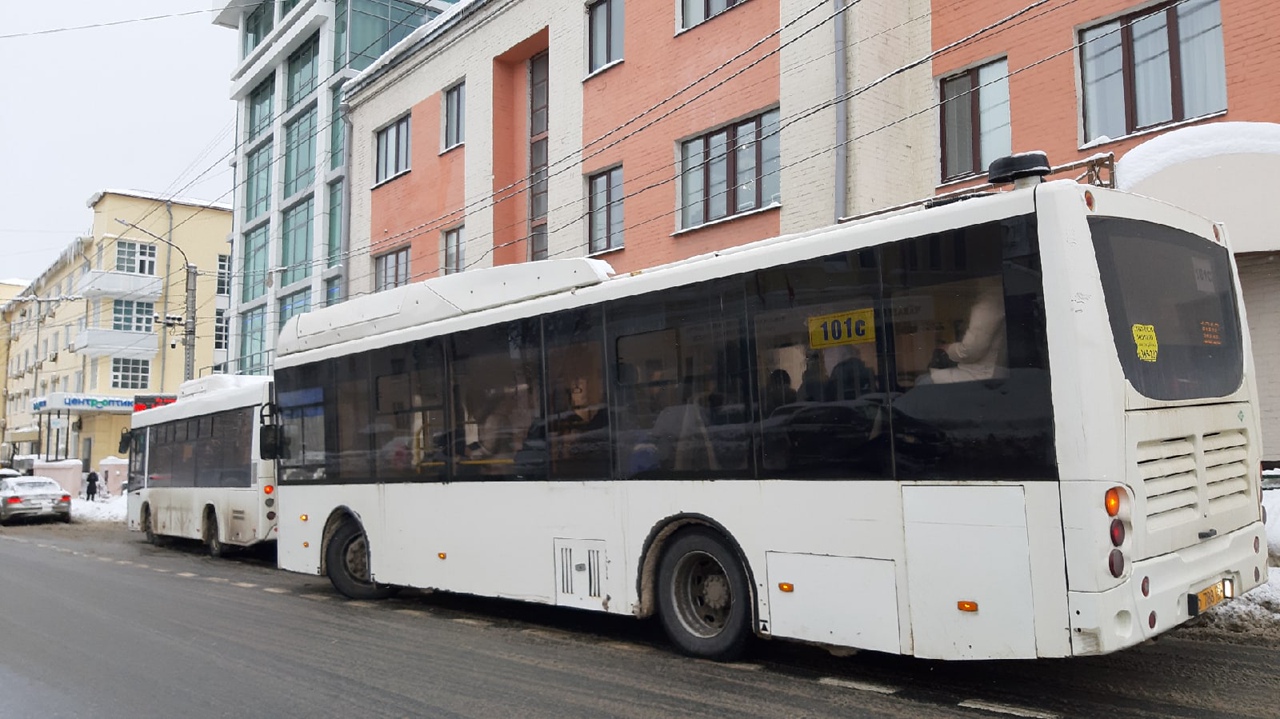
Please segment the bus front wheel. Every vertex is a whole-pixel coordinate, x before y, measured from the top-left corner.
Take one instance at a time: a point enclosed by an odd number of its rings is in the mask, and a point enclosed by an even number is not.
[[[141,512],[141,522],[145,536],[146,541],[153,546],[157,546],[160,544],[159,537],[155,532],[149,507],[144,506]]]
[[[741,655],[750,636],[750,594],[745,572],[741,563],[722,537],[708,529],[699,527],[685,530],[675,536],[663,554],[659,569],[659,615],[664,629],[673,643],[687,655],[720,661],[730,661]]]
[[[351,599],[362,600],[381,599],[393,595],[395,587],[375,583],[371,579],[367,536],[356,522],[346,521],[338,527],[326,548],[326,573],[337,591]]]

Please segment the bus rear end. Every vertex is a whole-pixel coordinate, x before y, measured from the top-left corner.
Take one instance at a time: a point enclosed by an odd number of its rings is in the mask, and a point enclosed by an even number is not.
[[[1072,344],[1055,348],[1055,399],[1073,655],[1104,654],[1161,634],[1265,582],[1267,549],[1260,508],[1260,422],[1249,342],[1234,265],[1223,230],[1198,217],[1151,200],[1095,188],[1045,186],[1040,206],[1064,233],[1055,249],[1072,268],[1053,293],[1061,296],[1050,341]]]

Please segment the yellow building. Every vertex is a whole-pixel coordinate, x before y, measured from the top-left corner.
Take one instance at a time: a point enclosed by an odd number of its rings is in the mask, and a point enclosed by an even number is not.
[[[195,378],[212,372],[226,360],[228,310],[230,302],[230,205],[160,197],[133,191],[101,191],[87,201],[93,213],[92,235],[75,239],[40,277],[0,306],[0,320],[7,329],[3,444],[0,459],[34,457],[40,460],[80,459],[86,470],[117,451],[120,431],[128,426],[136,395],[175,394],[188,372]],[[188,282],[194,283],[194,298],[188,299]],[[188,359],[186,338],[194,337]]]

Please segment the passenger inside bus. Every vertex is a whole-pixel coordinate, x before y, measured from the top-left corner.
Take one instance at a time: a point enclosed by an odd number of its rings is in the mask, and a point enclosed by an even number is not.
[[[965,329],[957,341],[942,345],[930,367],[929,380],[939,384],[989,379],[1008,376],[1003,284],[1000,275],[978,278]]]

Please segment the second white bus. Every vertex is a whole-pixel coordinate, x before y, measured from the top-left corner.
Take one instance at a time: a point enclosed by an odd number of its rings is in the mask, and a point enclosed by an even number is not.
[[[165,536],[203,541],[212,556],[221,556],[228,547],[247,547],[276,538],[275,463],[258,459],[257,437],[264,407],[270,403],[271,385],[268,377],[214,375],[182,383],[176,402],[134,413],[129,434],[121,443],[129,449],[127,516],[130,529],[145,532],[151,542]]]

